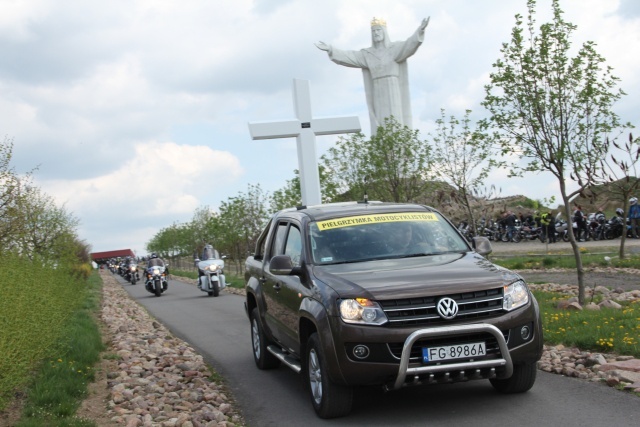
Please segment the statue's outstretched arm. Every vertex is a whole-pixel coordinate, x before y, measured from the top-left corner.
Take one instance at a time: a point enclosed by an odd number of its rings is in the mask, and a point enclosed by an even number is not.
[[[419,29],[420,33],[423,33],[428,25],[429,23],[430,17],[427,18],[422,20],[421,25],[420,23]]]
[[[317,42],[319,43],[315,43],[315,46],[321,50],[326,51],[330,53],[331,51],[331,46],[321,41]]]

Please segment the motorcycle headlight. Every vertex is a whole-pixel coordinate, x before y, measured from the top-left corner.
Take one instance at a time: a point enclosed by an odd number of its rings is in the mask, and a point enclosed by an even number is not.
[[[153,274],[156,275],[160,274],[160,270],[158,269],[153,269]]]
[[[529,294],[527,286],[523,280],[519,280],[511,284],[504,286],[503,310],[511,311],[520,307],[527,304],[529,300]]]
[[[388,320],[384,312],[376,302],[363,298],[357,298],[355,299],[344,299],[339,302],[339,308],[341,319],[347,323],[373,325],[381,325],[387,323]]]
[[[213,272],[215,272],[220,269],[219,265],[215,264],[211,264],[213,265],[208,266],[208,269]]]

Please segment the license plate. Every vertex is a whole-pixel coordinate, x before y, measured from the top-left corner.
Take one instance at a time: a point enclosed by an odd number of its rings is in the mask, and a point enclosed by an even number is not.
[[[457,359],[481,357],[486,355],[486,348],[484,342],[479,342],[477,343],[470,343],[457,345],[436,347],[423,347],[422,349],[423,363],[426,363],[436,361],[444,361]]]

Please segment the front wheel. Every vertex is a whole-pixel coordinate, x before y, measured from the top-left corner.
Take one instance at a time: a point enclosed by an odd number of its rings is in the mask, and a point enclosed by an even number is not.
[[[353,396],[353,392],[351,388],[333,383],[329,378],[327,364],[323,350],[317,333],[312,333],[307,344],[305,370],[305,380],[310,393],[313,406],[316,413],[319,417],[324,419],[335,418],[345,416],[350,413],[352,405]]]
[[[498,391],[505,394],[520,393],[528,391],[534,385],[537,374],[537,367],[535,362],[533,363],[527,363],[515,365],[513,374],[510,378],[504,379],[490,379],[492,386]]]
[[[154,292],[157,297],[161,296],[162,290],[162,284],[160,280],[156,280],[154,283]]]
[[[267,350],[269,342],[261,325],[258,308],[254,308],[251,313],[250,322],[251,320],[251,339],[252,343],[254,360],[258,368],[264,370],[276,368],[280,365],[280,360]]]

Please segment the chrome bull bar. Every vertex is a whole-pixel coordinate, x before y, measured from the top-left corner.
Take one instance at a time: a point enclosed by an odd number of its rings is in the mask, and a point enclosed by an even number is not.
[[[407,376],[445,372],[458,372],[467,370],[500,367],[505,369],[503,376],[507,378],[513,374],[513,365],[507,344],[501,331],[495,326],[488,324],[474,324],[468,325],[448,326],[417,330],[407,337],[403,346],[398,373],[392,389],[398,389],[402,387],[405,382]],[[468,333],[489,333],[495,337],[499,347],[502,357],[497,359],[473,361],[427,366],[409,367],[409,363],[411,350],[415,342],[423,338],[430,338],[451,335],[467,334]]]

